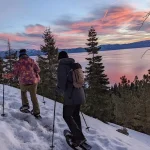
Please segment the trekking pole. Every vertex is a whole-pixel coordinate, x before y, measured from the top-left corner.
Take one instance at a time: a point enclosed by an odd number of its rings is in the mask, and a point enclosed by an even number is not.
[[[44,99],[44,95],[43,86],[41,85],[42,92],[43,98],[43,102],[45,106],[45,102],[46,103]]]
[[[53,128],[52,141],[52,145],[50,146],[52,149],[53,150],[54,146],[55,148],[54,143],[54,136],[55,124],[55,116],[56,108],[56,104],[57,94],[56,97],[54,104],[54,111],[53,124]]]
[[[3,105],[2,103],[3,109],[3,113],[0,115],[4,117],[7,115],[4,113],[4,103],[5,105],[4,100],[5,100],[4,95],[4,78],[3,80]]]
[[[86,122],[85,118],[82,112],[81,113],[86,126],[86,128],[89,132],[90,126],[89,128]]]
[[[45,102],[46,103],[44,99],[44,94],[43,97],[43,102],[45,106]]]
[[[89,132],[90,126],[89,128],[86,122],[85,118],[82,112],[81,113],[81,114],[85,123],[86,127],[86,128]],[[84,84],[83,89],[84,89],[85,97],[86,99],[86,89],[85,91],[86,84]]]

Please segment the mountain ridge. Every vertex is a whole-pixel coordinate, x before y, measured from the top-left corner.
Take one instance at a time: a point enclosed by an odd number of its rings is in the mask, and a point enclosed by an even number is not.
[[[101,47],[100,51],[108,51],[117,50],[126,49],[139,48],[150,47],[150,40],[145,40],[147,41],[142,41],[136,42],[125,44],[108,44],[98,46]],[[79,47],[77,48],[63,49],[59,49],[59,51],[63,51],[62,50],[67,52],[70,53],[77,53],[86,52],[85,48]],[[29,56],[33,56],[44,55],[44,53],[39,50],[33,49],[27,49],[27,53]],[[5,55],[6,51],[0,51],[0,57],[2,57],[3,58],[6,54]],[[13,48],[12,52],[18,51],[20,50],[14,49]]]

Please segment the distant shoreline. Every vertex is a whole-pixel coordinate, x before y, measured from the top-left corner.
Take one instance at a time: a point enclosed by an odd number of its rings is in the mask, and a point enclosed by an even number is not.
[[[98,46],[101,47],[100,51],[109,51],[118,50],[127,49],[142,48],[150,47],[150,40],[146,40],[148,41],[143,41],[137,42],[126,44],[110,44]],[[77,53],[86,52],[85,48],[80,48],[81,47],[77,48],[63,49],[59,49],[59,51],[63,51],[62,50],[67,52],[70,53]],[[27,49],[27,53],[30,57],[31,56],[43,55],[44,53],[43,54],[40,50],[32,49]],[[0,57],[3,57],[1,58],[5,57],[6,53],[6,51],[0,51]],[[16,49],[13,49],[12,52],[13,53],[20,50]]]

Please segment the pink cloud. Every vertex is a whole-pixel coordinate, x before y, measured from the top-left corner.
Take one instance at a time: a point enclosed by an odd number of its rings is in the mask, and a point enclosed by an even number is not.
[[[30,25],[25,28],[25,32],[23,33],[11,34],[13,33],[0,33],[0,39],[5,40],[9,39],[11,41],[19,41],[17,42],[24,41],[32,41],[30,40],[35,41],[40,39],[38,38],[40,37],[36,36],[40,34],[42,38],[42,35],[44,31],[44,30],[47,28],[41,25],[37,24],[35,25]],[[31,36],[32,35],[34,36]]]
[[[76,48],[80,46],[85,47],[86,38],[88,38],[84,35],[80,36],[72,36],[63,34],[59,35],[61,34],[55,34],[54,37],[56,40],[56,45],[60,48]]]
[[[0,34],[0,39],[7,40],[9,39],[11,41],[24,41],[28,39],[26,37],[22,37],[15,34],[1,33]]]
[[[137,24],[141,23],[143,19],[143,16],[145,16],[145,12],[139,11],[135,11],[134,8],[127,6],[123,6],[125,7],[112,7],[106,10],[97,10],[91,15],[94,16],[95,14],[95,18],[93,17],[84,19],[77,21],[60,21],[62,31],[54,31],[53,33],[56,40],[56,45],[60,48],[70,48],[81,47],[85,47],[86,39],[87,39],[88,31],[92,25],[95,28],[103,43],[99,43],[101,44],[108,43],[118,43],[117,40],[120,42],[120,41],[125,42],[129,42],[141,40],[141,36],[143,40],[149,38],[146,36],[144,36],[144,32],[139,36],[133,35],[132,40],[130,36],[129,35],[128,39],[123,35],[119,33],[118,29],[119,29],[124,25],[130,24],[128,25],[130,25],[127,30],[128,31],[134,31],[138,29],[138,25]],[[24,46],[27,42],[27,46],[38,47],[40,47],[40,45],[43,41],[42,37],[43,33],[46,28],[45,26],[38,24],[34,24],[36,25],[30,25],[26,26],[24,32],[22,33],[10,34],[12,33],[0,33],[0,39],[5,40],[9,39],[12,42],[24,43]],[[150,31],[149,23],[148,25],[146,22],[142,29],[144,31]],[[111,37],[109,36],[107,38],[107,35],[112,35]]]
[[[43,34],[43,33],[46,28],[45,26],[38,24],[34,25],[30,25],[26,27],[25,32],[25,33],[30,34]]]
[[[142,22],[143,18],[143,17],[145,14],[145,12],[139,11],[135,11],[134,8],[127,6],[123,7],[114,7],[107,9],[109,10],[104,11],[104,16],[102,17],[97,18],[87,21],[82,21],[82,20],[75,22],[70,23],[65,26],[68,27],[69,31],[62,32],[65,34],[82,33],[88,32],[86,31],[92,26],[94,26],[97,32],[100,33],[105,34],[117,32],[115,31],[121,26],[125,24],[131,23],[134,25],[137,23]],[[101,16],[101,12],[99,12],[99,16]]]
[[[17,48],[22,48],[22,46],[25,48],[33,48],[40,49],[40,43],[41,45],[43,38],[42,40],[42,35],[45,29],[45,27],[41,25],[37,24],[35,25],[30,25],[25,28],[25,32],[23,33],[18,33],[14,34],[10,33],[0,33],[0,39],[3,41],[7,41],[9,39],[11,43],[11,46],[12,44],[14,49]],[[7,42],[6,43],[7,45]]]
[[[123,6],[125,7],[112,7],[108,9],[103,11],[103,15],[101,15],[102,12],[98,10],[94,12],[97,17],[91,19],[89,14],[89,19],[87,18],[79,21],[69,22],[64,20],[58,21],[58,25],[62,24],[61,29],[63,25],[65,29],[66,27],[68,31],[59,31],[59,35],[63,37],[62,40],[60,37],[55,39],[57,39],[58,46],[65,47],[65,49],[68,45],[68,48],[76,46],[76,47],[83,46],[85,47],[86,39],[87,39],[88,31],[92,25],[95,28],[98,35],[102,37],[103,41],[105,41],[109,43],[111,41],[117,43],[117,40],[119,40],[119,43],[122,37],[122,43],[127,42],[129,42],[141,40],[139,36],[137,37],[133,35],[132,40],[129,36],[128,39],[121,34],[118,29],[121,29],[123,25],[129,25],[127,29],[127,31],[133,30],[132,31],[138,30],[139,23],[141,23],[145,14],[145,12],[141,11],[137,11],[136,12],[134,8],[127,6]],[[150,27],[146,26],[143,30],[148,32],[149,28]],[[145,37],[143,32],[143,37],[142,34],[143,40],[147,38]],[[111,39],[114,35],[115,39],[111,40]],[[113,36],[109,37],[106,36],[109,35],[113,35]],[[78,38],[81,36],[82,34],[82,38]],[[94,16],[94,15],[95,14],[91,15]]]

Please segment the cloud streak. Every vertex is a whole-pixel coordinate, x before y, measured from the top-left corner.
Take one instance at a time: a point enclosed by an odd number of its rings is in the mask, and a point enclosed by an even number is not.
[[[56,20],[52,26],[52,31],[56,40],[56,45],[60,48],[66,48],[85,47],[86,39],[87,39],[88,31],[92,25],[95,28],[98,34],[100,44],[113,43],[118,43],[122,42],[123,43],[141,40],[141,36],[143,40],[148,38],[148,33],[146,33],[150,31],[149,22],[149,18],[142,28],[139,35],[135,34],[135,32],[138,28],[143,19],[143,16],[145,16],[145,12],[141,11],[136,11],[133,7],[129,6],[125,5],[127,6],[118,6],[106,8],[97,8],[87,14],[87,17],[85,17],[79,20],[73,20],[73,18],[69,17],[65,19]],[[13,44],[18,47],[17,42],[19,43],[19,47],[21,42],[25,46],[26,44],[28,48],[32,47],[32,46],[37,44],[37,48],[39,48],[43,41],[42,37],[43,33],[46,28],[45,26],[40,24],[34,24],[36,25],[29,24],[31,25],[25,26],[24,32],[20,33],[13,34],[11,33],[0,33],[0,41],[4,41],[8,39],[16,44]]]
[[[15,46],[12,48],[23,48],[21,47],[28,48],[33,48],[33,47],[38,49],[40,48],[40,44],[38,43],[42,43],[42,35],[45,29],[47,28],[42,25],[38,24],[34,25],[29,25],[25,27],[25,31],[22,33],[18,33],[14,34],[10,33],[0,33],[0,40],[4,42],[5,42],[9,39],[12,45],[13,46]],[[8,47],[6,45],[6,48],[3,47],[5,46],[1,47],[5,49]]]
[[[133,25],[138,22],[141,22],[144,15],[144,12],[138,12],[134,10],[134,8],[127,6],[123,6],[125,7],[119,6],[121,7],[110,7],[109,9],[101,11],[97,9],[98,10],[93,11],[91,15],[89,16],[94,16],[96,16],[91,19],[91,17],[89,19],[89,21],[87,17],[86,20],[87,21],[84,21],[85,19],[77,21],[72,22],[64,21],[66,20],[60,21],[58,21],[60,26],[61,25],[69,29],[66,31],[66,34],[78,33],[84,33],[92,26],[94,26],[96,30],[99,34],[103,34],[114,33],[114,30],[117,31],[117,29],[121,28],[122,25],[129,24]],[[65,32],[63,32],[64,33],[65,35]],[[99,19],[98,17],[99,15]]]

